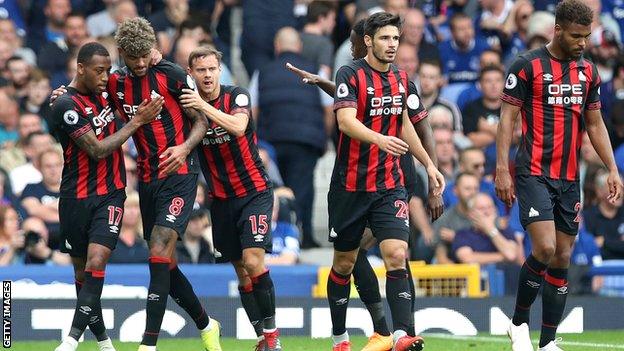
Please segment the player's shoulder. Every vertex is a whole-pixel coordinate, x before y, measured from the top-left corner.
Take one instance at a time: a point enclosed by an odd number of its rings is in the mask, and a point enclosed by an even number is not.
[[[181,75],[186,77],[186,73],[183,68],[176,64],[170,61],[163,59],[159,62],[159,63],[151,67],[154,69],[154,70],[168,74],[173,74],[177,76]]]
[[[533,49],[519,55],[516,60],[525,63],[530,63],[535,60],[550,59],[550,57],[547,51],[546,47],[538,47],[540,48]]]
[[[340,72],[344,74],[355,74],[360,68],[364,68],[365,66],[363,63],[364,59],[356,59],[358,60],[353,60],[351,61],[339,68],[338,72]]]
[[[76,107],[77,105],[73,98],[76,95],[74,91],[68,90],[67,92],[60,96],[55,101],[52,106],[52,112],[63,112]]]
[[[242,94],[249,95],[249,91],[245,88],[239,86],[231,85],[221,85],[221,88],[224,93],[228,93],[234,96]]]

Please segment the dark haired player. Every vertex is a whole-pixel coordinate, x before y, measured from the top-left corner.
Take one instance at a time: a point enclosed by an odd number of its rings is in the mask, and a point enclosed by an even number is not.
[[[554,39],[545,46],[522,55],[512,64],[508,74],[502,99],[501,118],[496,141],[497,153],[496,187],[498,196],[509,206],[514,202],[516,189],[519,203],[521,223],[530,234],[533,250],[521,269],[514,316],[508,330],[514,351],[532,351],[528,327],[530,308],[542,286],[542,323],[539,351],[561,351],[555,341],[555,334],[563,313],[567,296],[567,274],[572,250],[580,219],[580,198],[578,162],[582,131],[586,129],[593,146],[608,169],[609,200],[615,202],[622,194],[622,185],[610,146],[608,134],[600,113],[600,79],[596,66],[582,56],[591,30],[592,10],[578,0],[565,0],[556,5]],[[515,187],[510,175],[508,155],[514,122],[520,112],[522,119],[522,144],[516,158]]]
[[[209,120],[209,128],[198,151],[203,173],[208,182],[213,200],[211,207],[211,216],[213,223],[213,237],[215,248],[221,255],[217,260],[221,262],[231,261],[238,277],[241,302],[259,338],[256,350],[280,351],[281,347],[275,322],[275,295],[273,283],[264,262],[265,253],[271,250],[271,222],[273,207],[273,192],[257,148],[255,127],[252,119],[249,94],[245,89],[234,86],[220,85],[221,53],[213,48],[200,47],[192,51],[188,59],[188,71],[194,80],[198,91],[185,89],[180,101],[185,108],[193,108],[205,114]]]
[[[162,98],[141,101],[134,119],[121,128],[109,103],[106,91],[111,63],[109,52],[99,43],[88,43],[80,48],[77,58],[77,75],[69,85],[67,93],[58,99],[52,109],[51,127],[59,139],[63,148],[64,164],[61,184],[59,209],[60,225],[63,243],[62,251],[70,254],[74,268],[77,294],[77,300],[70,333],[55,351],[72,351],[77,349],[78,341],[88,325],[96,337],[100,351],[113,351],[114,347],[107,335],[102,316],[100,299],[105,275],[105,266],[116,244],[123,214],[126,181],[123,155],[120,147],[139,127],[150,122],[160,113],[163,103]]]
[[[368,52],[365,58],[354,61],[338,70],[336,81],[335,107],[340,134],[340,141],[328,196],[330,232],[330,239],[334,244],[334,259],[328,282],[328,296],[333,326],[334,351],[350,351],[350,344],[345,322],[349,296],[351,271],[356,260],[364,228],[368,225],[379,242],[387,272],[386,294],[391,309],[394,327],[393,349],[397,351],[422,350],[423,338],[407,336],[407,332],[412,324],[411,301],[405,264],[409,227],[407,197],[398,158],[409,150],[426,167],[430,182],[434,185],[439,195],[444,187],[444,180],[423,148],[408,115],[407,106],[415,108],[415,101],[407,99],[407,74],[392,65],[396,52],[400,31],[400,18],[386,13],[377,13],[366,20],[364,38]]]
[[[374,331],[367,344],[361,351],[386,351],[392,347],[392,339],[385,318],[385,314],[379,290],[379,284],[375,272],[366,257],[366,252],[377,242],[367,229],[362,239],[358,256],[353,268],[354,283],[361,299],[367,308],[373,321]],[[431,128],[427,119],[427,112],[423,105],[419,103],[416,109],[408,108],[409,116],[427,152],[435,163],[434,144],[431,133]],[[286,67],[302,78],[304,83],[317,85],[329,95],[334,96],[336,86],[334,82],[300,69],[288,63]],[[352,58],[360,59],[366,56],[367,50],[364,40],[364,26],[365,20],[363,19],[354,24],[350,37]],[[415,192],[408,190],[414,186],[407,186],[409,178],[416,178],[415,169],[411,154],[401,155],[401,166],[406,182],[406,189],[409,201]],[[435,196],[431,187],[429,193],[429,208],[433,220],[437,219],[443,212],[443,204],[441,196]],[[413,95],[419,100],[418,92],[414,83],[409,80],[408,97]],[[410,291],[414,296],[414,289],[408,262],[406,262]],[[408,335],[414,335],[413,327],[409,327]],[[414,306],[414,300],[412,300],[412,310]]]

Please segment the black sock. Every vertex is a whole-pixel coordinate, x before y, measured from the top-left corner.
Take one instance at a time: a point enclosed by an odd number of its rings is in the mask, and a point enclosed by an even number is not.
[[[386,291],[386,297],[388,301],[392,315],[393,327],[394,331],[401,330],[407,332],[409,328],[413,323],[413,315],[411,312],[411,300],[412,298],[409,292],[409,285],[407,279],[407,271],[404,269],[399,269],[387,272]]]
[[[547,265],[539,261],[531,254],[527,258],[520,271],[519,278],[518,288],[514,313],[512,320],[513,324],[517,326],[521,325],[523,323],[529,323],[530,309],[538,294],[543,281],[544,273]]]
[[[415,287],[411,271],[410,263],[409,259],[406,259],[406,267],[409,290],[412,298],[411,301],[411,309],[412,317],[415,311]],[[407,334],[411,336],[415,336],[415,322],[413,318],[413,317],[410,319],[411,323],[409,327],[407,331],[406,329]]]
[[[543,347],[551,341],[555,340],[556,330],[561,320],[564,311],[568,293],[567,284],[567,277],[568,269],[558,268],[548,268],[544,277],[545,282],[542,294],[542,325],[539,346]]]
[[[350,275],[343,275],[337,272],[332,268],[330,272],[327,287],[327,291],[332,323],[332,334],[336,336],[344,334],[346,331],[346,315],[350,292]]]
[[[209,324],[209,318],[195,293],[190,283],[178,266],[174,265],[173,267],[170,267],[170,287],[169,294],[179,306],[183,308],[187,313],[195,322],[196,326],[199,330],[203,330]]]
[[[263,335],[263,329],[262,316],[258,305],[255,298],[253,290],[253,286],[254,285],[250,284],[245,286],[238,286],[239,293],[242,305],[258,337]]]
[[[101,302],[97,301],[99,302],[92,313],[92,317],[91,317],[94,321],[89,323],[89,328],[99,342],[108,339],[109,337],[107,334],[102,315]],[[76,280],[75,282],[76,294],[78,296],[84,282]]]
[[[275,329],[275,297],[274,286],[268,270],[258,276],[251,278],[252,282],[254,296],[262,317],[263,328],[269,330]]]
[[[379,285],[377,277],[370,263],[366,257],[367,250],[360,249],[353,270],[354,284],[359,294],[360,298],[365,305],[372,319],[375,332],[381,335],[389,336],[390,334],[385,317],[385,313],[379,290]]]
[[[78,341],[84,332],[92,317],[97,317],[96,312],[98,310],[99,302],[102,291],[104,279],[105,271],[85,271],[85,280],[83,285],[78,294],[74,316],[69,336]],[[101,314],[101,306],[99,309]]]
[[[146,305],[146,327],[141,344],[148,346],[156,346],[157,341],[167,303],[167,300],[170,289],[170,280],[169,265],[172,261],[168,258],[153,256],[149,258],[150,280]]]

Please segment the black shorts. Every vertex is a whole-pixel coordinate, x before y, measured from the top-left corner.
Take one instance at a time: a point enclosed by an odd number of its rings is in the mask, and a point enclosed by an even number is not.
[[[535,176],[517,175],[515,187],[519,203],[520,219],[522,225],[525,229],[529,224],[539,221],[550,221],[554,220],[556,230],[563,232],[570,235],[577,235],[580,218],[580,185],[578,181],[569,181],[549,178],[541,176]]]
[[[61,239],[61,252],[68,253],[73,257],[86,257],[89,243],[95,243],[100,244],[112,250],[115,249],[121,226],[126,196],[124,189],[112,192],[106,195],[89,197],[84,199],[66,198],[59,198],[59,212]]]
[[[271,226],[273,207],[273,190],[269,190],[240,198],[224,199],[214,199],[211,205],[211,212],[213,240],[215,248],[215,256],[218,263],[241,260],[243,249],[252,248],[262,248],[267,252],[271,252],[272,245]]]
[[[374,237],[380,242],[387,239],[398,239],[407,242],[409,237],[409,220],[406,188],[399,187],[394,189],[371,192],[349,192],[343,189],[330,188],[328,195],[329,227],[329,240],[337,251],[351,251],[359,247],[365,227],[370,227]]]
[[[194,205],[197,189],[198,174],[179,175],[175,174],[163,179],[157,180],[147,183],[139,182],[138,189],[144,236],[145,240],[149,242],[153,228],[156,225],[173,229],[177,232],[179,241],[184,234]]]

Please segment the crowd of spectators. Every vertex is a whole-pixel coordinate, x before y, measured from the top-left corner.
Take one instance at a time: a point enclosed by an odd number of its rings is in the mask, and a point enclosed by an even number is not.
[[[296,264],[301,249],[318,247],[313,230],[314,217],[313,204],[315,196],[325,197],[314,188],[314,171],[321,156],[335,148],[336,128],[331,98],[314,86],[307,85],[283,67],[286,62],[328,78],[351,59],[349,36],[352,24],[376,11],[386,11],[403,16],[402,42],[395,61],[418,86],[422,103],[427,107],[435,141],[438,164],[447,181],[444,216],[430,225],[413,225],[412,256],[433,263],[471,262],[519,267],[531,248],[528,238],[518,221],[517,205],[507,209],[495,196],[493,181],[495,166],[495,140],[506,68],[520,53],[545,45],[553,36],[555,0],[207,0],[32,0],[28,1],[6,0],[0,3],[0,264],[68,264],[69,258],[59,252],[58,201],[62,154],[54,137],[48,133],[46,120],[50,110],[47,98],[53,88],[70,82],[76,71],[76,50],[83,44],[97,39],[109,49],[115,68],[122,67],[112,35],[121,21],[140,15],[149,19],[156,31],[162,56],[186,68],[188,53],[199,45],[213,45],[224,53],[222,84],[234,83],[250,88],[262,158],[277,189],[273,219],[274,253],[267,258],[274,264]],[[595,16],[585,55],[598,66],[602,82],[602,110],[619,167],[624,170],[624,57],[621,40],[624,33],[624,2],[616,0],[589,0]],[[603,260],[624,259],[624,212],[621,201],[614,205],[607,202],[604,167],[586,137],[581,152],[581,178],[583,190],[583,224],[579,240],[577,265],[589,265]],[[128,182],[126,208],[117,248],[110,262],[145,262],[146,254],[136,193],[136,151],[131,141],[124,145]],[[196,207],[184,238],[177,249],[179,262],[212,263],[219,254],[212,249],[209,209],[210,198],[203,183],[199,186]],[[516,125],[511,154],[520,146],[522,125]]]

